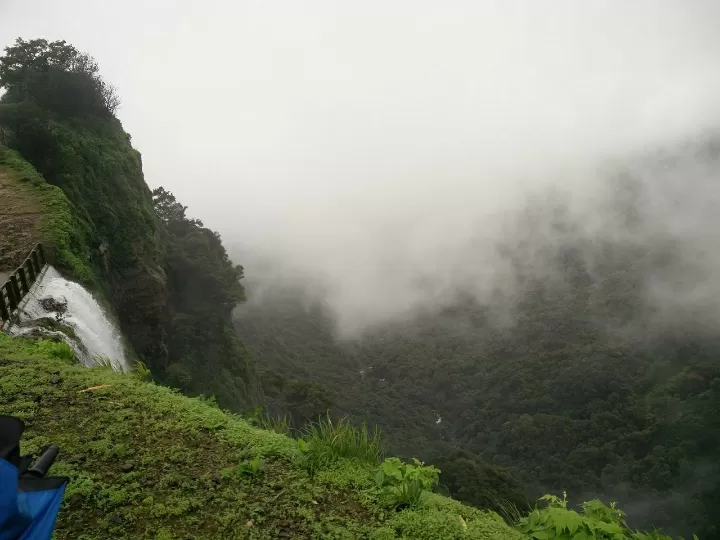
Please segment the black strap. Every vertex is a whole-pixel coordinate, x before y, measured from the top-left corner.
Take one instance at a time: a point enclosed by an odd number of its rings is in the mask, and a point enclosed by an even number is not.
[[[20,452],[19,448],[20,440],[24,431],[25,425],[23,421],[16,417],[4,415],[0,415],[0,458],[5,460],[16,466],[20,464]]]
[[[18,482],[18,491],[23,492],[31,492],[52,490],[59,488],[68,482],[68,477],[37,477],[30,475],[21,475]]]

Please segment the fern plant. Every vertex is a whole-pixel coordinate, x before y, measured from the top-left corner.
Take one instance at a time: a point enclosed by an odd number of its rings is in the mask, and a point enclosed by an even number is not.
[[[643,532],[630,530],[625,521],[625,513],[612,502],[609,507],[597,499],[582,503],[582,513],[567,508],[566,492],[562,498],[552,495],[545,495],[539,499],[547,505],[542,507],[537,506],[529,515],[521,519],[517,526],[520,531],[537,540],[673,540],[668,536],[664,535],[659,531]],[[697,536],[693,535],[693,540],[698,540]]]

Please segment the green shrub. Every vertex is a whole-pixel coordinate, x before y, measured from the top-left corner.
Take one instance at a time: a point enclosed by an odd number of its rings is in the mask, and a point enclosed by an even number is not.
[[[412,463],[403,463],[397,456],[385,460],[381,465],[375,476],[375,482],[381,502],[394,508],[417,507],[421,505],[427,493],[431,492],[434,485],[438,484],[440,471],[433,466],[427,465],[415,458],[412,459]]]
[[[480,461],[468,452],[457,451],[450,455],[433,461],[433,465],[442,470],[438,492],[444,492],[456,499],[481,509],[495,510],[508,524],[514,524],[531,510],[531,506],[520,483],[512,477],[508,470]]]
[[[152,375],[150,370],[145,363],[139,360],[136,360],[132,368],[132,374],[137,380],[142,381],[152,381]]]
[[[265,467],[265,462],[258,453],[253,459],[242,461],[238,466],[238,470],[240,474],[246,477],[253,479],[258,477],[263,471]]]
[[[547,505],[541,508],[537,506],[528,516],[521,519],[517,527],[521,531],[536,540],[673,540],[668,536],[664,535],[657,530],[646,532],[632,531],[625,522],[625,513],[612,502],[609,507],[597,499],[582,503],[582,513],[568,509],[565,492],[562,499],[553,495],[545,495],[539,499]],[[693,535],[694,540],[698,540],[697,536]]]

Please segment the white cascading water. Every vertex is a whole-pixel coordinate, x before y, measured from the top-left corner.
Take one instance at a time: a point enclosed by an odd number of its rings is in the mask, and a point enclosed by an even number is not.
[[[42,277],[35,283],[19,311],[19,321],[8,329],[9,333],[17,335],[29,333],[38,330],[45,335],[54,335],[60,337],[72,347],[81,362],[88,367],[96,364],[96,358],[100,357],[108,359],[116,371],[128,371],[128,367],[121,335],[118,328],[110,319],[91,293],[81,286],[62,277],[53,267],[49,266]],[[67,309],[61,316],[59,322],[72,327],[80,343],[62,333],[33,325],[32,321],[55,316],[55,312],[46,310],[42,301],[49,298],[67,305]]]

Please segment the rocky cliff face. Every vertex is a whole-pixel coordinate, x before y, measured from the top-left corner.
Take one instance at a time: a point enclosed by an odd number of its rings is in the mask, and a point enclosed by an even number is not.
[[[85,230],[93,270],[119,317],[123,330],[139,357],[148,364],[162,364],[165,355],[164,328],[169,322],[166,307],[168,300],[167,280],[162,261],[162,246],[158,231],[159,225],[153,209],[150,191],[145,183],[139,153],[130,146],[129,139],[117,121],[112,121],[110,134],[74,127],[54,125],[53,134],[61,151],[56,152],[52,160],[39,161],[45,168],[40,170],[48,182],[61,188],[73,205]]]
[[[43,241],[49,258],[64,275],[79,281],[104,297],[117,315],[122,331],[136,356],[148,366],[158,380],[192,394],[215,395],[219,404],[235,410],[248,409],[263,399],[252,358],[230,325],[230,306],[242,299],[241,272],[236,272],[216,234],[189,218],[179,227],[171,227],[159,217],[143,177],[139,155],[130,145],[127,136],[112,136],[108,142],[103,135],[82,132],[82,138],[65,126],[52,132],[65,153],[37,162],[45,167],[45,179],[15,152],[0,147],[0,172],[17,201],[21,200],[37,214],[33,227],[23,228],[30,233],[30,243],[18,241],[24,255],[36,241]],[[87,172],[100,170],[108,176],[102,178]],[[0,218],[12,221],[13,215],[7,210]],[[67,161],[75,164],[67,174]],[[88,152],[94,144],[98,150]]]
[[[150,266],[140,263],[136,266],[126,269],[118,278],[118,285],[112,297],[122,326],[136,352],[148,362],[162,369],[167,366],[168,351],[166,341],[166,327],[169,323],[167,279],[164,270],[157,266]]]

